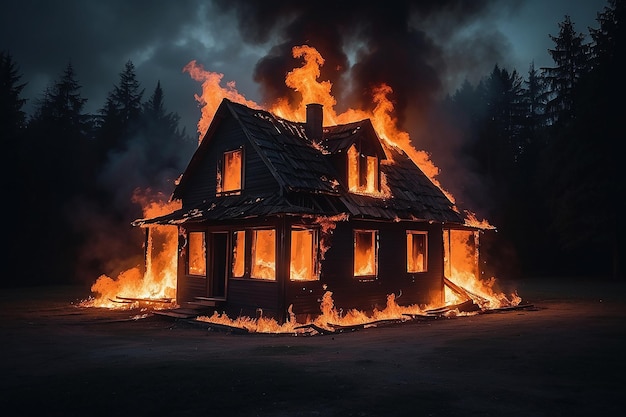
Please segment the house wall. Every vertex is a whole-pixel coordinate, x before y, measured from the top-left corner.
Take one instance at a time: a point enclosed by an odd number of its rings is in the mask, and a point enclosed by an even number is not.
[[[349,309],[354,308],[369,311],[373,308],[382,309],[386,306],[388,294],[396,294],[396,303],[401,305],[426,304],[443,301],[443,245],[441,225],[416,222],[397,222],[393,223],[360,221],[338,223],[332,237],[332,246],[328,251],[322,264],[322,281],[333,294],[334,305],[338,308]],[[364,280],[353,277],[353,229],[374,230],[379,231],[378,266],[378,275],[376,279]],[[419,273],[406,273],[406,230],[419,230],[428,231],[428,271]]]
[[[281,283],[285,282],[284,269],[280,267],[286,263],[283,259],[285,241],[282,235],[286,225],[283,218],[267,218],[263,219],[234,221],[228,222],[215,222],[191,223],[181,226],[183,233],[194,231],[207,232],[207,237],[212,233],[226,232],[228,236],[228,242],[227,259],[223,260],[226,264],[229,276],[226,285],[226,293],[227,303],[220,305],[219,312],[225,312],[230,316],[243,315],[254,317],[260,312],[269,317],[280,317],[284,313]],[[247,278],[234,278],[230,276],[232,261],[232,235],[234,231],[254,229],[255,228],[272,228],[276,230],[276,280],[268,280]],[[177,271],[177,303],[193,302],[195,297],[205,297],[210,294],[206,284],[211,281],[211,277],[203,278],[188,275],[186,269],[187,251],[184,247],[180,252]],[[207,239],[207,275],[213,270],[211,263],[212,261],[210,239]],[[250,254],[250,242],[247,236],[247,258]],[[247,272],[249,275],[249,258],[247,262]]]
[[[290,230],[292,225],[306,223],[294,217],[279,217],[270,219],[261,219],[210,225],[206,224],[188,225],[189,230],[203,230],[208,232],[227,231],[231,237],[232,231],[260,227],[274,227],[276,231],[276,281],[245,278],[229,278],[227,284],[227,302],[223,309],[229,316],[241,314],[254,317],[262,311],[263,315],[286,320],[288,308],[299,317],[320,314],[322,297],[326,291],[331,291],[335,309],[356,309],[367,311],[386,308],[388,294],[396,294],[396,304],[407,306],[415,304],[422,305],[443,301],[443,241],[441,225],[418,222],[382,222],[362,221],[338,222],[331,236],[323,243],[331,245],[320,264],[320,279],[315,281],[289,281]],[[377,230],[379,238],[378,259],[378,274],[376,279],[359,279],[353,277],[353,233],[354,229]],[[406,230],[428,231],[428,271],[419,273],[406,273]],[[178,302],[190,301],[197,296],[206,296],[206,285],[201,278],[186,276],[185,271],[185,256],[181,256],[179,263]],[[206,271],[212,271],[209,264]]]

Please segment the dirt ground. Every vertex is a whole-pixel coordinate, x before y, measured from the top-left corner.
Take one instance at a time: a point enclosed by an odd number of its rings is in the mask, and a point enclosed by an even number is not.
[[[0,411],[6,416],[296,416],[610,416],[624,409],[626,333],[626,286],[615,282],[529,279],[514,284],[525,302],[533,304],[533,308],[463,317],[413,321],[326,335],[309,336],[246,334],[218,331],[179,320],[153,315],[136,320],[137,311],[107,311],[79,308],[77,303],[89,295],[88,289],[61,287],[0,290],[0,327],[2,346],[0,365]]]

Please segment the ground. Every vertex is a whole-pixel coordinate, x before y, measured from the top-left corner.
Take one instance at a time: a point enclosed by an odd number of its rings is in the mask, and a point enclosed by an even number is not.
[[[515,282],[519,295],[534,308],[463,317],[407,322],[326,335],[307,336],[243,334],[221,331],[161,316],[136,317],[137,312],[112,312],[76,307],[90,293],[74,286],[1,290],[0,329],[3,344],[0,362],[0,408],[5,416],[143,416],[526,416],[607,416],[623,410],[626,340],[626,285],[616,282],[533,279]]]

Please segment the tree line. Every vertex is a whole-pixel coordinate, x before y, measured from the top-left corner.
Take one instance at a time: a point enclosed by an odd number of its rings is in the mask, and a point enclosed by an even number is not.
[[[71,62],[37,102],[32,116],[28,117],[22,109],[26,101],[20,95],[24,86],[17,65],[9,53],[0,53],[0,73],[2,77],[2,90],[0,94],[0,125],[4,148],[6,176],[9,180],[9,229],[11,240],[5,253],[15,272],[4,275],[3,286],[21,286],[58,283],[76,283],[83,279],[92,282],[103,272],[115,276],[120,272],[143,263],[143,233],[130,227],[131,221],[142,216],[141,205],[136,203],[137,191],[152,193],[150,197],[166,200],[173,184],[197,146],[197,141],[179,128],[180,115],[167,110],[163,90],[159,81],[149,97],[144,99],[145,92],[137,78],[134,64],[129,60],[119,75],[119,81],[108,94],[104,104],[96,115],[83,112],[87,99],[81,95],[81,87]]]
[[[621,169],[621,151],[626,135],[625,87],[623,72],[625,67],[624,1],[609,0],[605,9],[596,16],[598,28],[589,28],[590,39],[576,30],[568,15],[558,24],[559,34],[549,36],[555,45],[549,50],[554,66],[538,69],[531,63],[526,77],[495,65],[493,70],[476,85],[466,82],[442,103],[452,122],[462,126],[467,136],[463,152],[473,158],[474,168],[488,185],[492,207],[488,218],[498,229],[499,236],[491,252],[494,264],[508,264],[524,275],[579,275],[623,278],[623,262],[626,246],[621,238],[625,230],[621,217],[625,210],[626,175]]]
[[[487,238],[483,250],[497,274],[544,275],[585,275],[623,277],[624,227],[620,216],[624,211],[625,176],[620,167],[620,141],[626,140],[624,101],[624,1],[610,0],[597,18],[598,28],[589,28],[590,40],[577,30],[568,16],[558,24],[559,34],[550,36],[555,45],[549,51],[555,65],[538,69],[531,63],[526,77],[497,65],[476,84],[467,82],[439,103],[449,122],[461,127],[465,137],[462,151],[484,183],[492,203],[487,219],[499,229],[495,237]],[[179,114],[168,111],[160,81],[146,100],[132,61],[128,61],[98,114],[87,114],[80,84],[71,62],[37,102],[33,114],[27,117],[21,92],[25,86],[17,64],[8,52],[0,52],[0,130],[5,151],[5,177],[8,181],[7,215],[10,240],[5,253],[14,273],[4,275],[3,286],[81,282],[81,278],[92,282],[101,272],[111,276],[143,262],[143,233],[129,226],[131,221],[142,216],[140,205],[133,203],[136,190],[156,194],[170,193],[174,179],[182,172],[198,143],[179,127]]]

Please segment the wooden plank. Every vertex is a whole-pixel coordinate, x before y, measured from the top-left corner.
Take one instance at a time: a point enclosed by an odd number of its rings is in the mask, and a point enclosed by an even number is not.
[[[190,301],[185,304],[202,307],[214,307],[218,304],[214,301]]]
[[[178,312],[174,310],[158,310],[153,312],[153,314],[157,315],[170,317],[174,318],[185,319],[193,318],[199,315],[198,314],[197,312],[193,314],[182,312]]]
[[[169,298],[157,298],[159,299],[143,298],[123,297],[117,296],[116,298],[119,300],[125,301],[136,302],[148,302],[167,303],[171,303],[173,299]]]
[[[197,296],[193,298],[199,301],[218,301],[216,302],[222,301],[226,301],[226,298],[224,297],[209,297]]]

